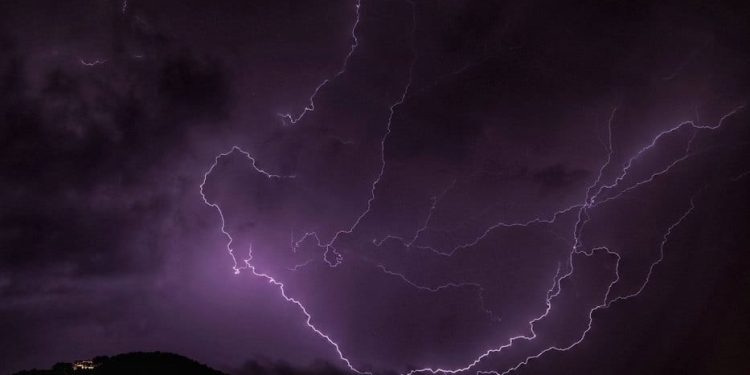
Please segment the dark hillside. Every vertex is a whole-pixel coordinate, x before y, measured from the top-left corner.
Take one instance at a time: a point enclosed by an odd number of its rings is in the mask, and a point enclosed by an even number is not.
[[[155,352],[134,352],[108,357],[95,357],[96,368],[92,370],[81,370],[73,371],[71,363],[58,363],[49,370],[39,370],[21,371],[13,375],[66,375],[70,374],[91,375],[158,375],[169,374],[192,375],[227,375],[191,359],[173,353]]]

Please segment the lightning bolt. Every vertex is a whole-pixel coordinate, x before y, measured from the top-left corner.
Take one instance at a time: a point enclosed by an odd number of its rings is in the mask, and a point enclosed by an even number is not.
[[[439,195],[431,198],[432,202],[431,206],[424,222],[423,226],[415,232],[414,236],[409,240],[407,240],[399,236],[389,235],[380,240],[373,239],[373,243],[377,246],[381,246],[385,241],[390,240],[394,240],[399,241],[406,245],[407,247],[411,247],[416,240],[423,231],[427,230],[431,219],[439,203],[442,199],[449,191],[455,187],[456,181],[454,179],[450,186],[446,189]]]
[[[233,268],[236,274],[239,274],[240,270],[232,249],[233,239],[229,232],[227,232],[225,227],[226,225],[223,212],[218,204],[209,201],[205,194],[204,188],[209,176],[218,165],[221,159],[230,155],[236,152],[245,156],[251,163],[254,170],[269,179],[293,178],[296,176],[282,176],[269,173],[261,169],[257,166],[256,161],[248,152],[243,150],[237,146],[235,146],[230,150],[220,154],[215,157],[214,162],[203,177],[199,192],[205,204],[217,210],[221,219],[221,231],[228,240],[226,247],[227,250],[232,257],[234,262]]]
[[[606,247],[595,248],[588,252],[579,250],[581,243],[580,235],[588,220],[587,210],[621,196],[625,192],[652,181],[655,177],[669,172],[674,166],[688,158],[689,145],[685,155],[675,160],[665,168],[654,173],[612,198],[595,203],[595,198],[604,190],[616,187],[621,183],[634,163],[646,152],[655,147],[660,139],[686,126],[699,130],[716,130],[723,126],[726,119],[736,114],[746,106],[744,104],[723,115],[716,126],[703,126],[687,121],[657,134],[650,143],[638,151],[623,167],[621,175],[616,178],[614,183],[609,185],[602,184],[603,172],[611,163],[613,154],[611,125],[617,110],[613,110],[608,124],[609,134],[609,151],[607,159],[594,182],[587,190],[585,202],[555,213],[551,220],[537,219],[523,223],[499,223],[492,226],[473,242],[456,247],[447,256],[451,255],[457,250],[475,245],[492,230],[499,227],[522,226],[540,222],[550,223],[555,221],[560,213],[578,208],[578,217],[573,235],[574,243],[573,250],[569,256],[569,271],[555,282],[552,288],[548,290],[546,302],[547,308],[543,313],[529,322],[530,334],[516,336],[509,339],[507,344],[487,350],[464,367],[451,369],[439,368],[425,368],[409,371],[407,375],[419,373],[444,373],[453,374],[467,371],[477,366],[483,360],[493,354],[499,353],[509,348],[518,340],[531,341],[538,337],[533,325],[548,316],[552,308],[552,302],[561,292],[561,282],[574,274],[573,259],[574,255],[592,256],[596,251],[602,251],[616,258],[614,279],[608,286],[601,303],[589,310],[587,327],[582,333],[579,339],[565,347],[551,346],[533,355],[529,356],[503,372],[493,371],[476,371],[483,374],[505,375],[527,364],[530,360],[538,358],[551,351],[567,351],[581,343],[593,326],[593,314],[597,311],[609,308],[613,303],[633,298],[641,294],[648,284],[655,269],[664,259],[665,254],[664,249],[673,230],[683,223],[695,207],[695,195],[691,199],[689,208],[674,222],[670,225],[662,237],[658,258],[650,264],[647,276],[636,292],[627,295],[610,298],[611,289],[620,279],[619,269],[621,257],[619,253]],[[732,179],[738,179],[747,174],[746,172]]]
[[[295,265],[292,267],[286,268],[289,269],[291,271],[296,271],[301,268],[306,266],[312,262],[314,261],[314,259],[310,259],[302,263]]]
[[[305,324],[313,331],[328,342],[332,346],[333,346],[338,355],[339,359],[345,363],[349,369],[357,373],[371,375],[371,373],[358,370],[351,364],[350,360],[345,357],[344,356],[338,344],[331,339],[332,338],[317,328],[312,323],[312,316],[301,302],[291,297],[287,296],[285,289],[284,284],[276,280],[271,276],[265,273],[260,272],[249,262],[252,258],[252,248],[250,248],[248,252],[248,258],[243,260],[245,266],[239,267],[236,266],[237,262],[233,255],[235,266],[235,272],[238,273],[243,269],[249,270],[254,276],[265,279],[268,283],[278,287],[281,295],[285,300],[297,306],[306,318]]]
[[[307,113],[315,110],[314,100],[320,90],[328,84],[346,72],[348,61],[354,53],[359,44],[356,32],[360,22],[360,12],[361,0],[356,0],[355,8],[356,17],[350,33],[353,42],[350,46],[349,52],[345,57],[342,65],[340,69],[333,77],[323,80],[315,89],[309,98],[309,106],[304,107],[302,111],[299,115],[295,116],[289,113],[285,114],[279,113],[278,116],[286,123],[295,124],[303,118]]]
[[[501,319],[495,316],[495,314],[489,309],[485,307],[484,296],[484,289],[481,284],[474,282],[450,282],[434,287],[420,285],[407,278],[404,274],[389,270],[384,265],[380,264],[376,266],[386,274],[397,277],[403,281],[416,289],[428,292],[440,292],[440,291],[452,288],[472,288],[476,290],[483,311],[494,321],[500,321]],[[559,265],[558,267],[558,273],[559,271]]]
[[[253,275],[264,279],[278,288],[282,297],[287,301],[297,306],[306,318],[306,324],[311,330],[324,339],[334,348],[340,360],[344,362],[350,370],[360,374],[371,374],[356,369],[343,354],[338,344],[329,336],[312,324],[312,316],[301,302],[287,295],[284,284],[268,274],[257,271],[255,266],[251,264],[252,254],[252,247],[249,251],[248,258],[243,260],[244,265],[240,266],[232,247],[234,240],[231,235],[226,229],[226,221],[223,212],[218,204],[210,202],[205,194],[204,187],[209,176],[219,163],[221,159],[237,152],[245,156],[250,162],[255,171],[270,179],[292,178],[296,176],[282,176],[269,173],[259,168],[250,153],[234,145],[231,150],[220,154],[215,157],[212,165],[204,174],[199,191],[205,204],[217,210],[221,219],[221,232],[227,238],[226,249],[232,258],[234,263],[233,268],[235,274],[239,274],[243,269],[249,270]],[[363,218],[370,212],[375,196],[375,192],[385,171],[386,164],[385,157],[385,142],[391,131],[391,127],[396,108],[404,102],[411,86],[413,70],[417,58],[415,52],[410,63],[408,79],[397,101],[389,106],[389,114],[386,125],[386,131],[381,140],[380,148],[381,154],[381,166],[376,178],[372,184],[371,193],[365,210],[348,229],[338,231],[328,243],[322,244],[316,232],[308,232],[298,241],[292,241],[294,250],[307,238],[315,238],[319,246],[326,249],[324,260],[328,262],[326,255],[330,251],[334,252],[337,261],[328,264],[332,267],[336,266],[344,259],[332,245],[340,235],[353,232]],[[314,110],[314,98],[322,87],[345,72],[348,61],[358,44],[355,32],[360,20],[360,11],[361,0],[356,2],[356,19],[351,33],[354,41],[344,61],[343,67],[333,78],[324,80],[316,89],[310,99],[310,107],[306,107],[300,115],[295,118],[290,115],[281,115],[292,123],[296,123],[308,112]],[[415,3],[408,1],[412,8],[412,42],[416,31],[416,8]],[[293,267],[293,271],[307,264],[307,262]]]
[[[660,248],[660,256],[657,261],[651,264],[646,279],[637,292],[626,296],[618,297],[608,302],[610,292],[613,286],[620,280],[619,267],[621,258],[619,254],[606,248],[596,249],[605,251],[605,252],[616,257],[615,272],[615,278],[608,286],[607,291],[604,296],[602,303],[590,310],[588,314],[588,323],[587,327],[582,333],[579,339],[569,345],[564,347],[552,346],[547,348],[536,354],[527,357],[516,365],[501,373],[496,371],[478,371],[477,373],[500,375],[505,375],[516,370],[525,365],[527,365],[530,360],[538,358],[547,353],[553,351],[567,351],[573,348],[582,342],[593,327],[593,315],[596,311],[609,308],[611,304],[619,300],[623,300],[637,296],[643,291],[650,280],[651,275],[655,266],[659,264],[664,258],[664,248],[673,229],[680,225],[693,210],[695,208],[693,196],[690,202],[690,208],[684,212],[682,216],[670,226],[663,236]]]
[[[684,121],[655,135],[619,168],[619,173],[610,184],[604,182],[605,171],[612,166],[614,153],[612,123],[619,109],[612,110],[607,126],[608,132],[607,157],[594,181],[582,193],[581,201],[542,217],[516,222],[498,222],[488,227],[477,237],[448,251],[440,251],[432,247],[414,245],[420,235],[430,228],[430,222],[442,198],[455,186],[455,182],[441,194],[432,198],[432,203],[421,227],[409,238],[391,235],[372,242],[378,247],[387,241],[397,241],[409,248],[428,250],[439,256],[450,257],[458,252],[475,246],[499,228],[527,227],[533,224],[553,224],[564,214],[577,213],[577,219],[572,231],[572,246],[568,257],[567,272],[563,273],[559,263],[546,294],[544,311],[528,322],[529,333],[508,338],[505,344],[486,350],[463,366],[451,369],[426,367],[409,371],[405,374],[436,373],[453,374],[471,370],[493,354],[501,353],[521,341],[529,342],[538,338],[535,326],[550,315],[554,302],[562,293],[562,281],[571,277],[575,272],[574,257],[590,257],[601,252],[615,259],[614,274],[603,296],[596,306],[588,310],[588,324],[578,339],[566,346],[550,346],[524,358],[503,372],[478,370],[477,373],[503,375],[512,372],[551,351],[568,351],[582,342],[593,327],[594,315],[597,311],[607,309],[618,301],[623,301],[640,295],[649,283],[654,270],[664,259],[666,246],[673,231],[683,223],[695,209],[696,194],[690,200],[690,205],[662,234],[658,258],[650,264],[647,277],[634,293],[614,297],[610,295],[613,288],[620,280],[621,254],[607,247],[597,247],[588,251],[582,250],[582,232],[590,219],[589,210],[620,198],[625,194],[652,182],[658,177],[670,173],[674,168],[698,154],[690,150],[697,132],[718,130],[726,120],[745,108],[744,104],[727,113],[713,126],[700,125],[693,121]],[[417,55],[414,40],[417,27],[416,6],[410,1],[413,13],[411,34],[413,53],[408,72],[408,78],[397,100],[390,105],[384,134],[380,140],[380,167],[372,183],[364,210],[346,227],[339,230],[327,241],[321,239],[317,232],[306,232],[297,240],[291,232],[289,246],[295,252],[305,240],[312,239],[318,247],[325,250],[323,258],[332,268],[343,262],[343,256],[334,246],[341,236],[352,234],[371,211],[378,187],[386,171],[385,144],[392,131],[392,123],[398,109],[409,97]],[[235,153],[244,154],[256,171],[269,179],[290,179],[296,177],[271,174],[257,167],[255,159],[246,151],[235,145],[231,150],[216,156],[213,163],[203,176],[199,191],[205,204],[216,209],[220,216],[221,232],[227,238],[226,249],[234,261],[233,270],[237,274],[245,270],[277,287],[283,299],[295,305],[305,317],[306,325],[335,349],[339,359],[352,371],[362,374],[343,353],[338,343],[312,323],[313,317],[300,301],[288,295],[284,284],[268,274],[260,271],[252,264],[252,246],[246,258],[238,260],[232,245],[234,240],[226,228],[225,218],[219,204],[209,201],[204,192],[204,185],[221,159]],[[626,181],[635,165],[667,136],[688,127],[694,132],[682,155],[646,177],[628,185]],[[360,43],[356,34],[360,19],[361,0],[356,0],[356,19],[351,29],[352,43],[340,69],[335,75],[322,81],[312,92],[307,106],[298,114],[278,114],[285,124],[296,124],[308,113],[315,110],[315,99],[321,89],[346,72],[348,63]],[[484,288],[477,282],[450,282],[435,286],[421,285],[409,279],[407,275],[390,270],[382,264],[375,266],[385,274],[397,278],[414,288],[430,293],[440,292],[450,288],[471,288],[476,290],[481,301]],[[443,80],[462,73],[471,67],[467,66],[449,74],[422,90],[429,89]],[[312,259],[288,269],[294,271],[311,263]],[[744,172],[732,180],[738,180],[745,177],[749,172]],[[87,64],[80,60],[83,65],[92,66],[105,61]],[[615,190],[613,195],[604,195]],[[493,311],[486,310],[491,317]],[[332,253],[333,261],[328,260]]]
[[[405,102],[407,95],[412,84],[413,76],[413,71],[417,58],[416,50],[413,49],[412,59],[409,68],[407,81],[397,101],[389,106],[389,114],[386,124],[386,131],[380,142],[380,168],[376,177],[371,185],[370,194],[366,204],[365,210],[360,214],[349,228],[343,229],[336,232],[328,242],[323,243],[315,232],[307,232],[301,239],[296,242],[297,246],[307,238],[313,238],[317,241],[317,246],[326,250],[326,254],[332,252],[335,256],[336,261],[332,263],[324,256],[325,261],[332,267],[337,267],[343,260],[343,256],[335,249],[334,244],[341,235],[351,234],[359,225],[362,220],[371,211],[373,203],[376,197],[376,190],[381,181],[386,169],[385,150],[385,143],[392,130],[392,122],[397,108]],[[414,36],[416,32],[417,25],[416,16],[416,8],[415,3],[408,1],[412,8],[412,22],[411,39],[413,45]]]
[[[736,182],[740,180],[749,175],[750,175],[750,171],[746,171],[736,176],[731,179],[732,181]]]
[[[245,156],[251,163],[254,170],[269,179],[276,179],[293,178],[296,176],[283,176],[272,174],[261,169],[257,166],[256,161],[249,153],[236,146],[229,151],[220,154],[215,157],[214,162],[209,169],[204,175],[203,180],[200,186],[200,194],[205,204],[217,210],[221,219],[221,231],[227,239],[226,248],[232,259],[234,273],[238,274],[243,270],[249,270],[254,276],[265,279],[268,283],[277,287],[282,297],[287,301],[297,306],[306,318],[306,325],[313,331],[334,347],[339,357],[348,367],[351,370],[361,374],[370,374],[362,372],[353,367],[349,360],[343,356],[338,344],[327,335],[314,326],[311,321],[312,317],[301,302],[287,295],[285,289],[284,284],[278,281],[269,275],[258,271],[250,262],[252,258],[252,247],[248,251],[248,257],[242,260],[243,265],[240,265],[232,247],[234,240],[230,233],[226,229],[226,224],[223,212],[218,204],[210,202],[205,194],[204,189],[207,180],[212,171],[216,168],[222,158],[226,157],[236,152]]]
[[[104,64],[108,61],[106,60],[98,60],[88,61],[79,58],[79,63],[84,66],[91,67],[92,67],[99,65]]]

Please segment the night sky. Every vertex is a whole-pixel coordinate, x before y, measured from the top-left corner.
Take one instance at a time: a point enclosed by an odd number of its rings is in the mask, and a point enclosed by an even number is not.
[[[57,362],[135,351],[172,351],[234,374],[256,374],[258,367],[328,365],[360,372],[496,374],[738,374],[750,372],[750,230],[750,3],[721,1],[609,1],[357,0],[281,1],[5,0],[0,11],[0,373],[51,366]]]

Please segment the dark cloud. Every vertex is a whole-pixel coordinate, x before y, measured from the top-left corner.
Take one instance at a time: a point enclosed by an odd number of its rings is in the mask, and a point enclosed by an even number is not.
[[[486,350],[507,344],[511,337],[530,334],[530,321],[549,309],[549,315],[535,323],[535,339],[516,339],[513,347],[479,361],[472,370],[506,370],[549,347],[571,346],[585,331],[590,337],[568,353],[547,354],[517,372],[652,373],[704,371],[715,360],[728,368],[745,366],[732,348],[744,347],[742,285],[746,285],[745,255],[748,118],[748,29],[742,5],[718,2],[608,4],[600,2],[367,1],[284,2],[84,1],[74,4],[41,0],[6,4],[0,19],[0,292],[0,344],[0,372],[102,354],[143,350],[173,351],[239,374],[348,374],[336,348],[358,368],[387,374],[426,366],[463,367]],[[239,267],[250,257],[255,272],[273,276],[274,283],[245,269],[235,276],[226,234]],[[637,292],[648,278],[643,295],[589,314],[598,304]],[[276,282],[309,313],[281,297]],[[282,361],[259,357],[236,366],[255,351]],[[352,53],[352,29],[357,13],[356,47]],[[680,355],[658,356],[666,346]]]
[[[3,109],[2,136],[6,143],[1,155],[6,209],[2,218],[6,235],[4,258],[16,267],[46,260],[74,261],[79,267],[107,274],[120,270],[126,273],[159,269],[159,255],[146,253],[144,259],[131,259],[129,255],[132,240],[145,230],[137,224],[146,218],[161,217],[175,209],[175,199],[152,179],[164,170],[174,147],[182,144],[197,122],[207,118],[216,121],[226,117],[229,100],[228,78],[221,68],[201,62],[190,56],[177,56],[146,70],[111,64],[87,73],[55,66],[46,76],[39,91],[26,89],[23,84],[13,83],[5,87],[5,95],[14,97],[14,101]],[[16,64],[10,64],[6,76],[24,70]],[[158,253],[149,239],[143,245]],[[146,233],[145,237],[160,236],[160,233]],[[157,80],[150,84],[146,80],[153,77]]]
[[[171,110],[177,112],[188,111],[182,115],[193,120],[199,120],[205,117],[214,121],[227,117],[230,103],[230,95],[229,78],[226,70],[217,59],[205,59],[199,60],[192,56],[188,55],[167,60],[161,70],[157,91],[169,105]]]
[[[43,67],[42,76],[33,76],[30,62],[34,57],[9,38],[3,43],[16,47],[2,57],[2,95],[0,137],[5,141],[0,156],[0,177],[3,181],[0,220],[1,274],[0,297],[4,302],[3,314],[16,316],[30,309],[48,308],[48,314],[29,316],[26,326],[66,324],[70,327],[116,327],[139,313],[123,306],[152,298],[144,295],[167,266],[170,234],[170,220],[181,215],[180,207],[183,196],[194,189],[199,175],[176,170],[175,152],[192,148],[186,141],[202,122],[210,121],[214,129],[227,120],[232,96],[228,70],[215,58],[202,58],[187,50],[146,61],[112,61],[92,67],[81,66],[77,61],[59,61]],[[28,334],[28,346],[42,345],[39,336]],[[10,326],[5,332],[16,332],[18,326]],[[80,306],[70,310],[69,303]]]
[[[581,183],[586,178],[590,177],[590,172],[582,169],[566,170],[565,166],[558,164],[541,170],[533,174],[533,180],[541,185],[540,193],[544,194],[549,192],[549,191],[567,187],[575,183]]]

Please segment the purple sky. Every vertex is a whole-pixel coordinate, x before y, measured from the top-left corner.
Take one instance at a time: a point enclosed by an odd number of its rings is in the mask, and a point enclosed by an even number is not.
[[[460,373],[585,374],[741,373],[750,370],[748,317],[750,190],[750,47],[749,5],[726,1],[658,2],[590,2],[446,0],[238,1],[33,1],[3,1],[0,13],[0,374],[50,366],[56,362],[131,351],[170,350],[231,373],[249,373],[248,360],[263,358],[304,366],[317,359],[358,371],[455,370]]]

